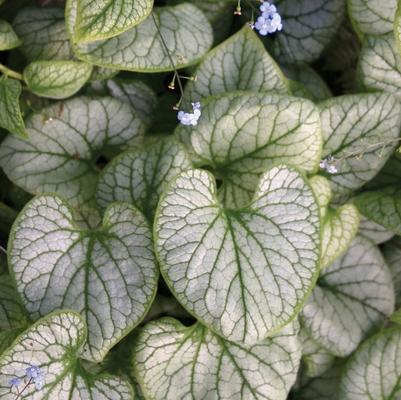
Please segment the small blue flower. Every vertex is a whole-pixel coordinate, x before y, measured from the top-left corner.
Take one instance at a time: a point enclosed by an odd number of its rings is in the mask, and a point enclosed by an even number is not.
[[[22,382],[22,380],[20,378],[16,377],[9,380],[9,385],[12,386],[19,386]]]
[[[32,365],[31,366],[25,369],[26,376],[33,381],[37,390],[41,390],[43,388],[44,384],[44,376],[43,372],[39,367]]]
[[[192,125],[192,126],[196,126],[201,115],[201,106],[200,102],[194,102],[196,103],[192,103],[193,112],[192,113],[188,113],[183,111],[179,111],[177,115],[177,117],[181,124],[189,126]]]
[[[264,1],[260,8],[261,14],[254,25],[254,27],[258,30],[260,35],[265,36],[269,34],[273,33],[282,29],[282,21],[281,17],[277,11],[277,7],[267,1]]]
[[[326,158],[320,161],[320,168],[327,171],[330,174],[334,174],[338,172],[337,168],[335,165],[336,160],[335,159],[332,155],[328,155]]]

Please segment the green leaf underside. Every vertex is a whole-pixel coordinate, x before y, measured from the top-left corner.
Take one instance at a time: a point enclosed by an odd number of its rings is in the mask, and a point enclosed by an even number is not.
[[[287,63],[308,63],[317,59],[333,37],[341,23],[344,15],[344,1],[340,0],[299,0],[295,3],[291,0],[281,0],[277,2],[278,10],[283,20],[283,29],[277,36],[274,41],[273,50],[280,62]]]
[[[401,59],[398,53],[396,44],[393,33],[377,36],[368,36],[365,38],[359,59],[358,70],[359,78],[365,87],[372,91],[386,91],[393,94],[401,100]]]
[[[154,0],[74,0],[77,4],[77,22],[75,28],[75,36],[78,41],[91,41],[105,39],[121,34],[139,23],[148,16],[152,9]]]
[[[335,210],[329,210],[328,215],[323,225],[322,246],[321,268],[325,267],[330,264],[347,250],[358,230],[359,222],[359,214],[357,208],[353,205],[347,204]]]
[[[15,31],[22,41],[20,49],[26,57],[29,62],[40,60],[70,60],[73,56],[65,26],[64,13],[63,9],[59,8],[25,8],[18,13],[13,23]]]
[[[0,20],[0,51],[3,51],[12,49],[19,46],[21,43],[21,41],[15,33],[11,25],[7,22],[3,20]]]
[[[397,308],[401,307],[401,240],[398,236],[393,239],[385,244],[382,248],[382,252],[384,257],[391,272],[396,298],[396,306]]]
[[[364,236],[368,238],[374,242],[374,243],[379,244],[383,243],[391,239],[394,235],[394,233],[388,230],[382,226],[368,219],[364,215],[360,214],[359,234]]]
[[[237,90],[248,90],[258,92],[266,92],[271,91],[284,94],[288,93],[289,88],[286,79],[275,61],[271,58],[256,34],[246,24],[242,29],[210,52],[206,56],[195,72],[196,81],[189,81],[185,88],[185,98],[194,101],[198,101],[205,97]]]
[[[127,400],[132,399],[132,387],[121,378],[104,375],[92,376],[79,366],[77,358],[86,337],[86,327],[79,315],[73,312],[61,311],[47,316],[39,321],[18,337],[10,348],[0,356],[0,396],[3,400],[28,399],[66,399]],[[19,388],[9,386],[9,381],[16,377],[24,378],[25,369],[33,365],[38,367],[42,370],[44,377],[44,386],[40,391],[36,391],[34,384],[30,384],[18,397],[17,393],[26,385],[22,383]]]
[[[335,356],[315,342],[304,329],[301,328],[299,336],[302,343],[302,362],[303,360],[306,375],[311,378],[319,376],[326,372],[333,364],[335,360]]]
[[[245,346],[226,341],[199,324],[187,328],[177,321],[170,318],[165,318],[145,326],[139,335],[134,351],[134,368],[146,398],[161,400],[173,398],[201,400],[206,399],[235,400],[250,399],[285,400],[295,379],[300,359],[300,345],[293,325],[288,326],[276,336],[265,340],[253,346]]]
[[[219,192],[219,198],[227,207],[240,207],[248,203],[251,199],[261,175],[268,168],[278,163],[287,163],[295,166],[306,172],[314,172],[317,168],[321,155],[321,134],[319,114],[316,107],[309,100],[266,94],[252,94],[245,92],[236,92],[209,99],[203,106],[202,115],[196,127],[180,126],[175,133],[185,143],[191,154],[194,154],[197,165],[210,167],[223,182]]]
[[[401,235],[401,188],[390,186],[389,187],[376,191],[371,191],[365,192],[356,197],[355,203],[359,210],[363,215],[371,220],[396,234]]]
[[[158,104],[158,99],[153,90],[152,90],[142,82],[138,80],[110,79],[97,84],[93,84],[95,90],[102,90],[109,95],[128,104],[136,110],[146,124],[150,124],[152,120],[152,116],[155,114]]]
[[[21,84],[17,80],[0,77],[0,127],[1,127],[16,135],[26,137],[27,133],[25,127],[19,104],[19,99],[22,89]]]
[[[392,33],[395,14],[397,9],[397,0],[348,0],[349,13],[352,20],[360,31],[365,34],[378,35],[385,34],[391,31]]]
[[[149,308],[154,296],[157,284],[157,271],[155,263],[150,229],[142,214],[130,205],[122,203],[114,203],[105,212],[102,228],[95,231],[81,230],[74,223],[71,210],[58,196],[44,195],[35,198],[27,205],[14,224],[9,245],[9,263],[17,284],[17,289],[30,316],[35,319],[57,309],[70,308],[81,312],[88,327],[88,342],[82,355],[83,358],[97,362],[103,359],[107,351],[139,323]]]
[[[338,173],[329,176],[335,196],[347,195],[358,189],[375,176],[384,165],[398,144],[398,140],[401,122],[401,106],[394,96],[387,94],[360,94],[358,95],[345,95],[320,103],[322,130],[324,143],[323,150],[324,156],[331,155],[338,160],[337,165]]]
[[[149,220],[153,219],[154,213],[160,196],[166,188],[169,181],[183,171],[187,169],[191,168],[192,164],[182,145],[172,138],[168,138],[146,148],[133,151],[126,152],[121,155],[108,164],[101,174],[98,181],[96,193],[97,202],[101,208],[105,208],[109,204],[114,201],[124,201],[132,204],[145,214]]]
[[[148,17],[140,24],[120,35],[104,41],[99,41],[92,43],[74,43],[74,52],[79,59],[96,65],[140,72],[157,72],[174,70],[158,33],[152,17]],[[157,23],[164,38],[176,68],[181,68],[196,63],[207,51],[211,47],[213,39],[212,28],[203,13],[196,7],[188,3],[184,3],[174,7],[167,7],[155,8],[153,12]],[[72,33],[75,22],[76,10],[74,6],[74,1],[70,0],[67,6],[67,20],[68,30]]]
[[[376,246],[366,238],[356,237],[351,246],[345,255],[323,270],[317,284],[302,312],[302,318],[303,324],[314,340],[337,356],[344,357],[352,353],[367,334],[370,329],[379,325],[394,311],[394,290],[390,271]]]
[[[0,148],[0,165],[8,176],[14,183],[30,193],[38,194],[51,191],[61,195],[72,202],[73,206],[82,206],[93,198],[98,172],[96,165],[97,158],[106,149],[132,145],[142,141],[144,130],[143,123],[134,110],[124,103],[108,97],[96,99],[92,99],[85,97],[78,97],[61,103],[55,104],[28,118],[26,123],[29,134],[29,141],[11,137],[6,138]]]
[[[341,381],[339,398],[345,400],[358,400],[373,399],[392,400],[399,399],[401,395],[401,388],[400,384],[401,380],[401,329],[388,329],[379,333],[365,342],[352,357],[346,365],[344,373]]]
[[[63,99],[71,96],[78,92],[91,76],[92,70],[92,66],[84,63],[71,61],[37,61],[29,64],[25,69],[23,75],[25,81],[32,92],[40,96],[56,99]]]
[[[210,173],[200,170],[190,170],[181,174],[173,181],[160,199],[155,219],[154,231],[156,250],[163,276],[181,304],[199,320],[229,340],[247,343],[254,343],[265,338],[291,321],[302,305],[314,284],[318,270],[320,241],[319,232],[319,212],[312,191],[299,173],[285,166],[274,167],[263,175],[252,201],[242,209],[224,209],[217,200],[214,179]]]
[[[13,283],[11,279],[8,275],[0,275],[0,331],[5,330],[10,330],[15,329],[26,326],[27,322],[25,311],[20,302],[16,291]]]

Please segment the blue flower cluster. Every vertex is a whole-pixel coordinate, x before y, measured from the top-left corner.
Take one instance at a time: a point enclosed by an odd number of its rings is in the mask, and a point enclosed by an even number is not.
[[[28,378],[28,384],[32,382],[34,383],[36,390],[40,390],[43,388],[44,384],[44,376],[43,372],[39,367],[32,365],[25,369],[25,374],[24,378]],[[12,378],[9,382],[10,386],[14,386],[16,387],[22,384],[23,382],[22,378],[14,377],[16,378]]]
[[[260,35],[264,36],[281,30],[283,26],[281,17],[277,11],[277,7],[267,1],[263,1],[262,6],[261,4],[260,9],[261,13],[253,27],[259,31]]]
[[[179,111],[177,116],[179,121],[184,125],[189,125],[196,126],[201,115],[201,106],[200,102],[195,102],[197,103],[192,103],[193,112],[192,113],[188,113],[183,111]]]

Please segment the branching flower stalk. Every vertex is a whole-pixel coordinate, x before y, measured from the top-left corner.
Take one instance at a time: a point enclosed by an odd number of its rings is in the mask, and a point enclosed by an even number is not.
[[[0,72],[6,77],[10,77],[19,80],[23,81],[23,77],[22,74],[19,73],[10,69],[2,64],[0,64]]]

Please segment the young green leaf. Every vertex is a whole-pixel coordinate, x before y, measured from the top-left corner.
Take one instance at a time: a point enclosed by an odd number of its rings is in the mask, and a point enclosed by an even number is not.
[[[320,207],[320,214],[322,222],[322,245],[321,268],[331,264],[335,259],[343,254],[347,250],[358,230],[359,220],[359,213],[355,206],[350,204],[346,204],[336,209],[329,206],[332,196],[329,180],[317,175],[310,179],[310,183],[317,200]]]
[[[344,16],[345,6],[345,2],[341,0],[299,0],[295,2],[292,0],[280,0],[275,3],[283,20],[283,30],[277,34],[273,46],[273,50],[280,62],[287,63],[309,63],[316,60],[320,55],[333,37],[341,23]]]
[[[261,175],[268,168],[277,163],[288,163],[308,172],[316,171],[321,155],[321,130],[318,109],[308,100],[284,96],[265,94],[254,94],[246,92],[235,92],[211,98],[203,104],[202,115],[196,127],[180,126],[175,133],[187,146],[191,154],[195,154],[196,165],[210,167],[222,181],[219,197],[227,207],[240,207],[248,203],[251,199]]]
[[[21,303],[17,293],[14,285],[11,279],[8,275],[0,275],[0,331],[9,330],[20,328],[26,326],[28,322],[24,309]]]
[[[323,226],[321,267],[323,268],[329,265],[346,251],[357,233],[359,224],[359,214],[357,208],[351,204],[346,204],[336,209],[329,208]]]
[[[227,341],[216,335],[198,323],[190,327],[186,327],[174,319],[165,318],[146,325],[139,334],[134,351],[134,370],[146,398],[157,400],[174,398],[179,399],[189,398],[199,400],[203,399],[240,400],[244,399],[285,400],[291,387],[295,381],[301,354],[301,348],[293,323],[276,335],[252,346],[246,346]]]
[[[401,100],[401,60],[393,34],[389,34],[378,36],[367,36],[364,41],[362,49],[359,57],[358,70],[359,79],[363,84],[365,88],[371,91],[386,91],[393,94]]]
[[[151,305],[156,291],[158,274],[153,253],[152,236],[148,225],[143,215],[132,206],[122,203],[115,203],[106,210],[101,228],[96,230],[81,230],[73,220],[72,211],[61,198],[49,195],[43,195],[32,199],[20,214],[13,227],[9,243],[9,264],[16,282],[17,289],[30,316],[35,319],[57,309],[68,308],[80,311],[88,327],[88,342],[82,357],[97,362],[101,361],[110,349],[139,323]]]
[[[52,105],[38,113],[31,115],[27,120],[27,128],[30,137],[29,141],[23,140],[13,137],[9,137],[4,140],[0,148],[0,165],[11,180],[16,184],[31,193],[38,194],[50,191],[55,192],[70,200],[74,206],[81,206],[93,199],[98,171],[96,163],[99,156],[103,154],[106,149],[119,148],[142,141],[145,126],[137,113],[126,104],[108,97],[96,99],[92,99],[85,97],[77,97],[70,100]]]
[[[3,51],[12,49],[21,45],[21,41],[15,33],[11,25],[7,22],[3,20],[0,20],[0,51]]]
[[[20,49],[26,57],[29,62],[40,60],[70,60],[73,56],[65,26],[64,13],[62,8],[25,8],[18,13],[13,23],[15,31],[22,41]]]
[[[76,2],[77,12],[77,17],[75,29],[75,39],[79,42],[88,42],[105,39],[121,34],[139,23],[149,15],[152,10],[154,0],[71,0]]]
[[[73,311],[60,311],[51,314],[40,320],[19,336],[10,347],[0,357],[0,397],[5,400],[56,399],[131,400],[133,395],[131,386],[122,378],[105,375],[93,375],[87,372],[80,364],[78,358],[86,338],[86,327],[81,317]],[[33,381],[26,377],[26,368],[35,367],[39,369],[43,377],[43,388],[37,388]],[[10,380],[20,378],[22,382],[18,385],[11,385]]]
[[[20,82],[14,79],[9,79],[4,76],[0,78],[0,127],[5,129],[12,133],[23,137],[27,137],[27,133],[21,111],[19,101],[22,89]]]
[[[395,15],[397,8],[397,0],[348,0],[349,15],[359,31],[363,33],[363,34],[380,35],[392,32]]]
[[[338,172],[329,176],[335,196],[347,195],[358,189],[375,176],[387,161],[398,144],[399,135],[401,124],[401,106],[398,100],[391,94],[370,94],[346,95],[327,100],[319,105],[321,113],[322,132],[324,141],[323,152],[324,156],[332,155],[336,160],[336,165]]]
[[[29,64],[24,70],[23,75],[25,81],[29,89],[34,93],[40,96],[56,99],[63,99],[71,96],[78,92],[91,76],[92,70],[92,66],[81,62],[69,61],[36,61]]]
[[[248,90],[258,92],[271,92],[287,94],[289,90],[288,84],[285,77],[276,63],[270,56],[257,36],[246,24],[239,32],[231,36],[224,42],[208,53],[196,71],[196,81],[189,81],[185,89],[185,98],[194,101],[198,101],[206,97],[236,90]]]
[[[164,46],[155,24],[157,24],[169,50],[172,61],[176,68],[182,68],[198,62],[211,46],[213,40],[212,29],[209,22],[201,11],[190,3],[184,3],[173,7],[162,7],[153,9],[153,16],[146,19],[140,24],[120,35],[106,40],[89,43],[74,43],[74,52],[79,59],[100,66],[116,68],[124,70],[143,72],[160,72],[173,70],[170,58]],[[69,0],[67,4],[67,27],[71,36],[76,22],[76,1]]]
[[[401,394],[401,389],[400,385],[401,377],[401,367],[399,361],[401,357],[401,330],[393,328],[379,333],[365,342],[352,357],[346,365],[341,381],[339,398],[342,400],[360,400],[371,399],[392,400],[399,399]]]
[[[377,247],[368,239],[361,237],[356,237],[351,246],[345,255],[323,270],[317,284],[301,314],[303,324],[314,340],[337,356],[344,357],[352,353],[372,328],[378,326],[394,311],[394,289],[391,274]]]
[[[212,329],[229,340],[247,343],[254,343],[263,339],[291,321],[302,306],[315,282],[319,267],[320,235],[319,211],[312,191],[302,176],[291,168],[280,166],[273,168],[262,176],[254,197],[248,205],[236,210],[223,208],[217,199],[214,179],[210,173],[200,170],[190,170],[179,175],[161,197],[156,214],[154,228],[155,246],[163,276],[177,298],[186,309]]]
[[[401,188],[397,186],[396,187],[391,186],[377,191],[368,191],[356,196],[355,203],[361,213],[366,217],[387,229],[401,236]]]
[[[144,213],[150,221],[153,219],[154,213],[160,196],[164,191],[169,181],[183,171],[187,169],[191,168],[192,164],[182,145],[172,138],[167,138],[156,143],[146,148],[125,152],[107,165],[100,175],[97,186],[96,195],[97,201],[100,207],[104,209],[113,201],[124,201],[132,204]]]

